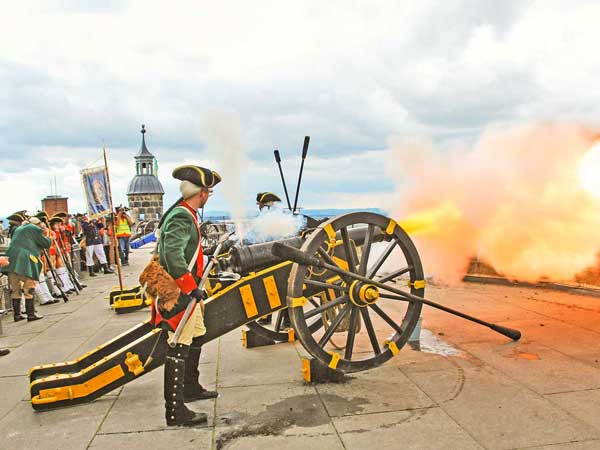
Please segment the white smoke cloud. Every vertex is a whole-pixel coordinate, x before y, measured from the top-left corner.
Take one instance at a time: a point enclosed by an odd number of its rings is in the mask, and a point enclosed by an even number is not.
[[[222,177],[222,181],[217,188],[222,192],[229,207],[232,219],[236,222],[236,230],[238,237],[242,238],[244,234],[242,220],[245,216],[244,198],[242,194],[245,190],[245,169],[248,165],[245,146],[242,141],[242,130],[239,113],[230,111],[216,111],[205,115],[202,121],[201,130],[208,146],[209,153],[216,163],[215,169]]]
[[[275,240],[295,235],[300,230],[304,223],[302,216],[295,216],[282,210],[278,207],[273,207],[269,210],[263,209],[258,216],[249,222],[247,231],[245,237],[247,242],[257,243]]]

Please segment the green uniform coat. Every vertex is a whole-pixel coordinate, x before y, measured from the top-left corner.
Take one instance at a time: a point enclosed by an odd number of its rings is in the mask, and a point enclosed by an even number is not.
[[[172,278],[176,280],[188,272],[188,266],[194,255],[199,244],[199,235],[190,211],[180,207],[176,207],[167,215],[161,227],[158,246],[159,262],[171,276]],[[181,294],[175,307],[170,311],[161,311],[162,316],[166,318],[171,318],[186,308],[192,297],[187,295]],[[196,275],[198,263],[203,264],[203,253],[200,251],[196,262],[191,271],[195,281],[199,284],[200,278]]]
[[[52,241],[44,235],[42,229],[32,224],[25,224],[16,228],[13,235],[8,249],[6,254],[10,259],[9,265],[2,270],[7,273],[13,272],[31,279],[38,281],[42,267],[42,263],[39,259],[41,250],[50,248]]]

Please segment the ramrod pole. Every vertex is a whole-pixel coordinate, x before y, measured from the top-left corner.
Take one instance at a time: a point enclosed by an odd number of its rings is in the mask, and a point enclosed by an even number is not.
[[[276,162],[278,166],[283,186],[285,194],[288,207],[290,211],[292,210],[290,201],[286,184],[281,164],[281,159],[280,154],[278,150],[274,150],[274,154]]]
[[[301,164],[298,181],[295,197],[294,205],[292,213],[295,214],[297,208],[297,204],[303,171],[304,163],[307,155],[310,138],[310,136],[305,136],[304,141]]]

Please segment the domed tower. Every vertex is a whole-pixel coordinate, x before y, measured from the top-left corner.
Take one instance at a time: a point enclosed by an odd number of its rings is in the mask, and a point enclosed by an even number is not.
[[[153,154],[150,153],[146,146],[145,139],[145,125],[142,125],[142,142],[140,150],[135,157],[136,167],[136,175],[131,181],[128,188],[127,195],[132,218],[137,221],[161,218],[163,212],[163,200],[164,190],[157,176],[156,169],[156,160]]]

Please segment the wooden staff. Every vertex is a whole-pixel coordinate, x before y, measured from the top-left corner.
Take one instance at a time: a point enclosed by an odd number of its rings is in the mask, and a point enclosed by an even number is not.
[[[105,147],[103,147],[103,155],[105,167],[107,183],[109,199],[109,205],[111,213],[112,224],[113,238],[113,245],[118,246],[118,241],[116,237],[116,233],[115,218],[112,197],[111,187]],[[116,255],[117,268],[118,270],[119,285],[121,292],[123,292],[123,285],[121,264],[120,255],[117,250]]]

